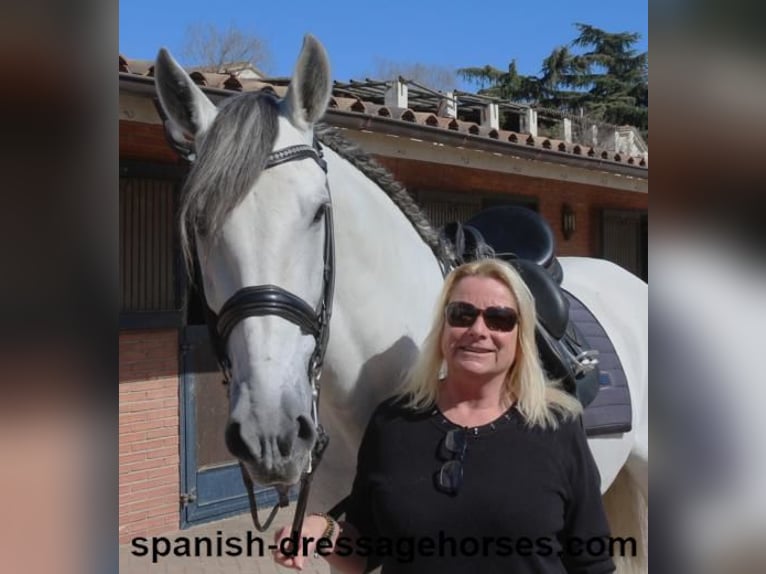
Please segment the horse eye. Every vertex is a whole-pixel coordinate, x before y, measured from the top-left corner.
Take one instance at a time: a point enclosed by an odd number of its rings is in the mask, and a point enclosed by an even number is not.
[[[317,210],[313,218],[312,223],[313,224],[320,222],[324,214],[326,206],[325,204],[322,204]]]

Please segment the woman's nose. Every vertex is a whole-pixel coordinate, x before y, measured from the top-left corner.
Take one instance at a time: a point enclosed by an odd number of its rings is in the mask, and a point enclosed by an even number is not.
[[[479,334],[486,335],[489,330],[484,321],[484,317],[480,314],[476,319],[469,329],[469,332],[473,332]]]

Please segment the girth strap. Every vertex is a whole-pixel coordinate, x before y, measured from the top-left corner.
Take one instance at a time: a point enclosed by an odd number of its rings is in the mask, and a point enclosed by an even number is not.
[[[283,318],[299,326],[304,334],[308,334],[318,337],[320,329],[317,313],[304,300],[280,287],[272,285],[260,285],[241,288],[228,300],[219,313],[217,321],[217,328],[218,334],[225,345],[234,327],[242,320],[248,317],[275,315]]]

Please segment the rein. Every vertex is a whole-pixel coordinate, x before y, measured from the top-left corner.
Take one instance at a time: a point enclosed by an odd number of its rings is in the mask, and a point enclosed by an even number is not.
[[[248,317],[276,315],[298,326],[304,335],[312,335],[315,340],[315,347],[308,363],[308,376],[312,398],[312,419],[317,435],[316,441],[310,455],[308,467],[301,475],[299,493],[291,530],[292,540],[297,540],[302,528],[312,480],[329,441],[329,437],[319,421],[320,378],[328,341],[335,283],[334,234],[331,199],[324,207],[325,239],[322,295],[316,309],[296,295],[278,286],[272,285],[247,286],[238,290],[226,301],[217,315],[206,305],[207,321],[211,339],[227,388],[232,379],[231,362],[226,350],[229,337],[237,324]],[[312,159],[327,173],[327,166],[319,142],[315,139],[314,146],[296,145],[272,152],[269,156],[264,170],[293,161]],[[254,484],[241,460],[240,469],[247,493],[251,514],[255,528],[263,533],[272,523],[280,507],[289,506],[288,487],[277,487],[279,498],[264,523],[260,522],[253,490]],[[204,297],[204,288],[200,280],[199,285]],[[328,195],[330,190],[327,182]]]

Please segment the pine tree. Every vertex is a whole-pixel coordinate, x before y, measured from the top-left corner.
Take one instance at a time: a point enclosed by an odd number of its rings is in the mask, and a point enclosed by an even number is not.
[[[478,93],[485,96],[527,103],[537,103],[540,95],[540,86],[539,79],[533,76],[525,76],[518,73],[515,58],[509,65],[507,73],[488,65],[481,67],[460,68],[456,71],[464,80],[476,83],[480,86]]]
[[[542,63],[540,76],[526,76],[518,73],[515,60],[511,61],[507,73],[491,66],[463,68],[457,71],[464,79],[480,85],[480,94],[526,103],[541,108],[554,109],[561,113],[579,115],[581,111],[593,120],[619,125],[633,125],[647,135],[648,129],[648,52],[639,53],[632,47],[640,38],[640,34],[627,32],[609,33],[590,25],[577,23],[578,36],[568,45],[556,47]]]
[[[648,52],[638,53],[632,47],[641,37],[636,33],[609,33],[586,24],[575,24],[581,34],[572,42],[572,46],[588,49],[584,54],[573,57],[577,66],[583,72],[576,75],[574,86],[586,91],[588,96],[582,99],[583,106],[591,116],[616,125],[626,124],[635,126],[642,130],[648,130]]]

